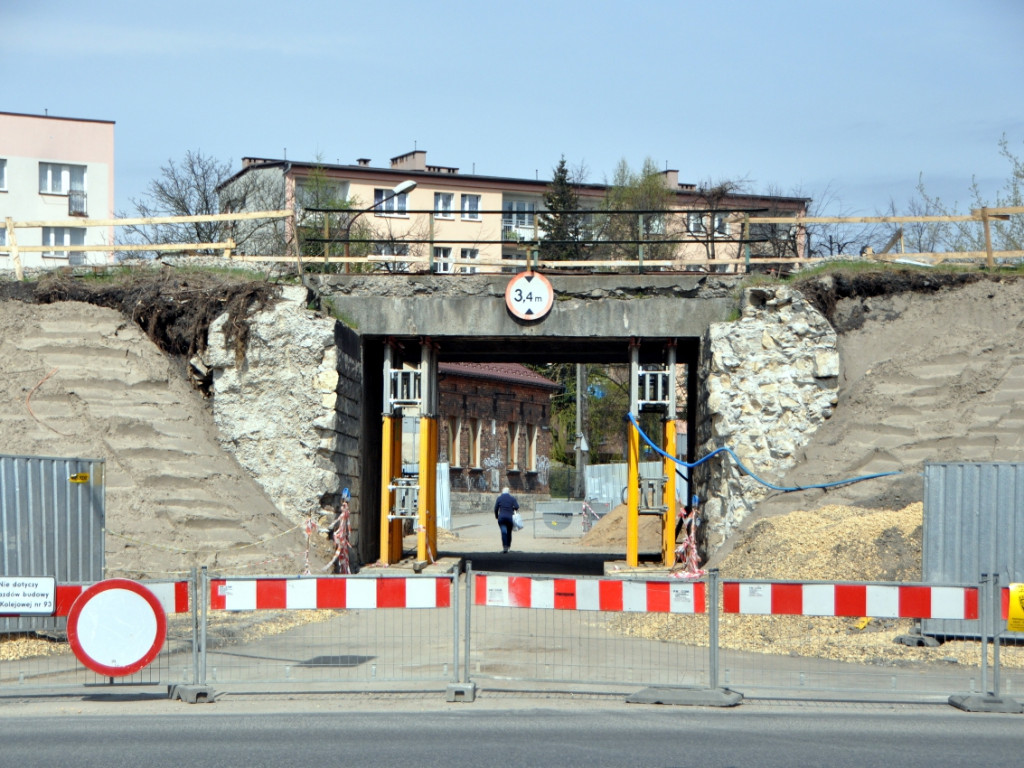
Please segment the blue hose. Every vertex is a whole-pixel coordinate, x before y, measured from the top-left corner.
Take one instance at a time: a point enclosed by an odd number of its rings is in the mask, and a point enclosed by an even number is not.
[[[643,431],[632,413],[627,413],[627,417],[642,438],[655,452],[691,470],[721,453],[727,453],[744,473],[762,485],[776,491],[783,492],[792,492],[813,489],[826,489],[878,478],[903,474],[900,470],[856,477],[829,483],[789,487],[784,487],[773,484],[759,477],[743,464],[733,451],[727,447],[719,448],[695,462],[689,463],[670,455],[655,445]]]

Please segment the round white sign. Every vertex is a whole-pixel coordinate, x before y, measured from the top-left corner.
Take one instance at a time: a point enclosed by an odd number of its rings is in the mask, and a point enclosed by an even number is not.
[[[554,294],[551,284],[545,276],[535,272],[526,272],[516,275],[509,283],[505,291],[506,305],[512,315],[523,320],[532,321],[538,320],[546,316],[553,306]]]
[[[123,676],[135,673],[152,661],[162,648],[166,635],[166,618],[162,605],[152,592],[142,585],[128,579],[110,579],[93,585],[82,592],[73,605],[68,617],[68,638],[74,654],[86,667],[99,674],[110,676]]]

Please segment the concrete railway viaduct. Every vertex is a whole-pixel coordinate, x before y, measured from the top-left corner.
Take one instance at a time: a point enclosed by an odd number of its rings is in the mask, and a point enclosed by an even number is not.
[[[386,276],[351,274],[347,275],[306,275],[304,282],[323,308],[357,335],[362,368],[362,390],[360,524],[367,556],[377,544],[382,561],[394,562],[401,557],[402,518],[412,518],[419,535],[418,559],[437,551],[432,478],[437,459],[436,362],[550,362],[631,364],[631,411],[660,410],[666,422],[678,418],[688,421],[687,446],[674,446],[674,429],[666,429],[661,448],[693,462],[700,444],[711,439],[716,398],[707,380],[715,363],[713,326],[752,319],[768,305],[779,304],[772,291],[740,295],[737,278],[729,275],[602,274],[547,274],[549,301],[535,313],[510,298],[516,274]],[[663,561],[673,564],[675,508],[675,466],[666,459],[661,504],[645,499],[636,477],[636,430],[630,430],[630,531],[627,541],[627,561],[637,562],[636,523],[640,514],[662,514],[664,523]],[[401,509],[395,479],[400,475],[400,451],[400,413],[412,404],[420,411],[420,474],[417,509]],[[687,407],[676,412],[676,364],[685,364]],[[714,478],[706,477],[685,493],[713,494]],[[835,378],[835,370],[811,371],[818,384]],[[764,330],[753,329],[760,345]]]

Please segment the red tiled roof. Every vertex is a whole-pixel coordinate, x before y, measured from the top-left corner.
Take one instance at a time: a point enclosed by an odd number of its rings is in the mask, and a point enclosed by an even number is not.
[[[439,373],[475,378],[479,378],[524,384],[554,390],[560,389],[561,385],[544,377],[521,364],[515,363],[450,363],[440,362],[438,365]]]

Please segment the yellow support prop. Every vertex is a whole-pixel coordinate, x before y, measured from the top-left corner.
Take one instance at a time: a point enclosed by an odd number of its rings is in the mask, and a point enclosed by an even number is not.
[[[429,417],[421,417],[419,427],[419,482],[417,548],[417,559],[421,561],[435,561],[437,557],[436,530],[436,498],[437,420]]]
[[[663,521],[662,562],[665,567],[672,567],[675,563],[675,525],[677,512],[676,489],[676,463],[669,458],[663,457],[664,473],[667,479],[664,488],[663,504],[666,508]],[[676,456],[676,423],[674,419],[665,420],[664,451],[670,456]]]
[[[394,439],[393,434],[397,420],[390,416],[384,415],[382,425],[382,444],[380,506],[380,560],[384,563],[391,564],[391,528],[389,516],[393,501],[393,492],[388,489],[392,478]]]
[[[402,478],[402,446],[403,440],[401,416],[393,416],[394,424],[392,431],[391,473],[390,478]],[[403,549],[404,519],[390,520],[389,542],[390,546],[388,563],[397,563],[402,559]]]
[[[627,503],[628,508],[627,521],[627,539],[626,556],[627,564],[631,567],[637,567],[639,562],[639,436],[637,428],[632,425],[628,432],[628,470]]]

